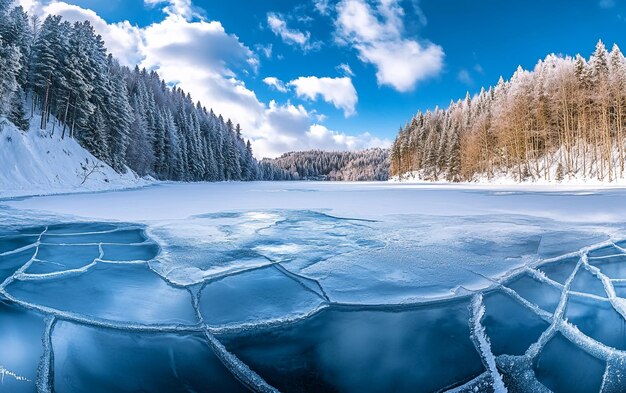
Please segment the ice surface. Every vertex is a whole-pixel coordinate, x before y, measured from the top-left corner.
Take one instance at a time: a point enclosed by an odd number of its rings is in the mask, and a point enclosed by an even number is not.
[[[626,299],[626,282],[614,282],[612,283],[616,296],[622,298],[622,299]]]
[[[19,269],[24,265],[34,256],[36,250],[35,248],[31,248],[20,252],[13,253],[6,255],[0,256],[0,282],[5,280],[12,275]]]
[[[502,374],[505,385],[509,392],[551,393],[551,391],[538,381],[532,367],[532,359],[526,356],[518,356],[502,355],[497,358],[498,363],[498,367]],[[480,390],[473,392],[476,393],[480,392]]]
[[[622,254],[621,250],[616,247],[612,245],[609,245],[604,247],[593,250],[588,253],[588,257],[591,258],[599,258],[616,255]]]
[[[602,301],[575,295],[570,295],[568,300],[566,312],[566,318],[577,327],[582,332],[588,336],[600,342],[617,349],[626,350],[626,321],[612,306],[608,301]]]
[[[37,241],[38,236],[0,236],[0,255],[9,253],[13,251],[21,249],[33,244]]]
[[[192,325],[198,322],[192,306],[191,297],[188,291],[170,286],[145,265],[117,265],[108,266],[100,264],[80,275],[31,281],[14,281],[6,289],[10,295],[24,302],[38,305],[95,319],[144,324],[177,324]]]
[[[90,233],[99,233],[115,231],[120,228],[120,226],[112,223],[88,222],[81,223],[79,222],[74,222],[70,223],[66,223],[51,225],[47,225],[46,235],[61,235],[63,236]],[[42,232],[44,228],[39,228],[38,232]]]
[[[532,303],[551,313],[555,311],[559,302],[562,291],[553,286],[540,281],[528,273],[524,273],[512,279],[506,283],[506,286],[514,290],[522,297]]]
[[[468,300],[457,300],[412,309],[392,311],[345,310],[337,309],[326,310],[304,321],[282,328],[241,335],[221,337],[227,348],[279,390],[288,392],[325,391],[360,392],[428,392],[464,384],[485,371],[479,355],[470,339]]]
[[[494,355],[508,354],[511,355],[520,355],[524,353],[532,343],[536,342],[539,337],[547,328],[549,324],[543,320],[529,309],[525,307],[505,293],[499,290],[497,290],[484,295],[485,314],[483,318],[483,322],[487,335],[491,341],[491,348]]]
[[[53,331],[52,342],[54,350],[54,389],[58,392],[68,393],[91,392],[95,393],[128,392],[248,392],[220,362],[209,348],[202,334],[144,333],[130,332],[91,328],[66,322],[58,322]]]
[[[602,384],[602,380],[605,369],[605,362],[586,353],[557,332],[546,345],[537,360],[535,366],[535,371],[538,379],[546,386],[555,393],[599,392]]]
[[[614,279],[626,279],[626,255],[620,255],[618,256],[614,256],[598,259],[590,259],[589,262],[592,265],[599,268],[602,273]]]
[[[589,246],[608,240],[610,238],[605,234],[594,232],[570,231],[556,231],[543,234],[539,248],[538,253],[542,258],[551,258],[566,254],[568,251],[572,252],[580,249]]]
[[[626,358],[616,355],[608,359],[605,373],[603,378],[602,391],[604,393],[618,393],[626,391]]]
[[[575,267],[580,258],[579,256],[573,256],[575,257],[566,258],[552,262],[543,264],[538,269],[546,275],[550,279],[561,284],[565,284],[566,280],[569,278]]]
[[[98,233],[72,234],[61,236],[49,235],[46,233],[42,238],[42,243],[61,244],[96,244],[104,242],[109,243],[119,243],[124,244],[141,243],[146,240],[142,229],[138,228],[134,228],[130,229],[122,229],[110,232]]]
[[[104,244],[102,245],[103,255],[102,259],[109,261],[148,261],[155,258],[159,251],[158,245],[151,243],[144,243],[146,244],[134,245]]]
[[[42,318],[33,313],[9,304],[5,301],[0,300],[0,391],[20,393],[25,392],[34,392],[38,366],[40,358],[43,354],[42,340],[45,324]]]
[[[601,297],[607,297],[605,289],[600,279],[593,274],[588,270],[584,268],[579,269],[573,282],[571,286],[571,291],[575,291],[595,295]]]
[[[322,295],[283,273],[277,268],[272,266],[231,276],[208,283],[201,291],[200,302],[200,310],[205,323],[211,326],[234,325],[249,323],[260,323],[305,316],[320,307],[325,301]]]
[[[0,375],[27,375],[41,387],[53,382],[57,391],[237,391],[247,386],[256,391],[274,391],[270,384],[284,391],[504,391],[547,391],[546,385],[557,392],[567,371],[596,359],[609,366],[600,378],[604,391],[623,391],[626,299],[625,255],[626,217],[622,189],[585,192],[584,198],[575,193],[433,187],[374,184],[231,183],[178,185],[168,184],[138,191],[2,201],[21,210],[0,208],[0,292],[5,305],[33,318],[37,339],[29,340],[36,353],[25,371],[19,370],[19,356],[1,351]],[[0,334],[12,311],[0,308]],[[598,389],[596,372],[591,388]]]
[[[288,263],[289,269],[297,270],[328,258],[335,255],[373,247],[380,247],[385,244],[375,239],[366,239],[364,233],[369,229],[355,221],[345,220],[310,211],[278,211],[274,211],[203,215],[181,221],[169,222],[148,227],[149,233],[163,246],[163,253],[150,265],[169,280],[181,285],[191,285],[207,280],[238,272],[282,262]]]
[[[30,274],[45,274],[59,272],[74,269],[78,269],[94,262],[100,255],[100,251],[98,245],[60,245],[42,244],[39,248],[36,257],[36,261],[27,268],[25,273]]]
[[[401,303],[452,296],[461,286],[467,289],[482,289],[491,285],[493,281],[515,267],[522,266],[535,257],[539,239],[538,230],[534,223],[510,221],[506,218],[493,219],[491,230],[485,224],[486,218],[471,217],[460,219],[433,218],[428,216],[411,216],[402,218],[407,221],[383,224],[371,223],[372,230],[363,232],[363,236],[384,239],[388,245],[382,248],[361,250],[347,254],[339,254],[298,271],[303,275],[318,280],[332,301],[359,304],[380,304]],[[291,269],[291,264],[285,264],[286,268]]]

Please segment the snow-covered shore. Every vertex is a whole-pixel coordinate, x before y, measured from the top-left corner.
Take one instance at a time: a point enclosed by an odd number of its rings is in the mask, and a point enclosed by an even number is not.
[[[0,118],[0,198],[57,194],[92,191],[114,190],[139,187],[150,184],[152,180],[140,178],[130,170],[125,174],[119,174],[108,165],[94,157],[75,140],[66,136],[63,140],[58,126],[55,133],[52,129],[42,130],[32,122],[29,132],[22,132],[4,118]]]

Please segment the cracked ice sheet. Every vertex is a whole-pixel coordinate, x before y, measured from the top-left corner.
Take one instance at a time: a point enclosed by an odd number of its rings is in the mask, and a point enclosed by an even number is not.
[[[150,225],[147,231],[162,247],[162,252],[156,260],[150,262],[150,266],[169,281],[181,285],[190,285],[249,270],[257,269],[279,262],[288,262],[289,267],[305,267],[338,254],[376,247],[380,247],[384,244],[365,232],[371,229],[354,220],[347,220],[312,211],[294,211],[272,210],[210,214]]]
[[[298,271],[304,276],[318,280],[332,301],[344,303],[373,304],[397,304],[452,296],[460,291],[481,289],[492,285],[492,281],[514,269],[536,261],[536,254],[542,231],[539,223],[515,218],[434,218],[426,216],[402,216],[381,224],[373,224],[369,236],[374,240],[385,240],[387,244],[384,248],[372,250],[359,250],[352,253],[335,256]],[[290,264],[285,264],[286,268],[290,269]]]

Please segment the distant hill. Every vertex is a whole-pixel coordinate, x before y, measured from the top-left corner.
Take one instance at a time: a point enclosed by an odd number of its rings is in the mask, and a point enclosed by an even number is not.
[[[328,152],[317,150],[287,153],[275,159],[266,159],[261,162],[261,166],[266,165],[281,171],[275,176],[279,178],[273,180],[318,180],[341,181],[380,181],[387,180],[389,175],[389,149],[374,148],[361,151],[349,152]]]

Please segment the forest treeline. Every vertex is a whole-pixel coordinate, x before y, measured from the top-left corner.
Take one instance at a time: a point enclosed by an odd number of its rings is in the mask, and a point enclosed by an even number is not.
[[[266,166],[261,167],[253,156],[250,142],[243,139],[240,126],[205,107],[179,88],[170,88],[155,71],[121,66],[117,60],[108,54],[102,39],[88,22],[69,23],[58,16],[49,16],[43,20],[30,16],[20,7],[11,8],[12,0],[0,0],[0,116],[4,116],[26,132],[34,121],[42,129],[48,129],[64,138],[74,138],[96,157],[111,165],[117,172],[126,172],[128,167],[141,176],[149,175],[159,179],[187,181],[249,180],[262,179],[265,173],[273,173],[273,168]]]
[[[274,168],[275,175],[271,180],[319,180],[342,181],[380,181],[387,180],[389,175],[389,149],[374,148],[365,150],[352,152],[329,152],[318,150],[286,153],[275,159],[263,160],[261,164],[268,164]]]
[[[529,71],[519,67],[508,82],[501,78],[496,86],[481,90],[479,94],[451,103],[448,108],[417,113],[400,131],[391,149],[391,176],[410,175],[425,180],[472,181],[507,176],[517,181],[534,180],[558,181],[569,178],[581,178],[611,181],[624,177],[625,157],[624,144],[626,116],[626,66],[624,56],[615,44],[609,52],[600,40],[589,60],[579,55],[574,57],[548,56]]]

